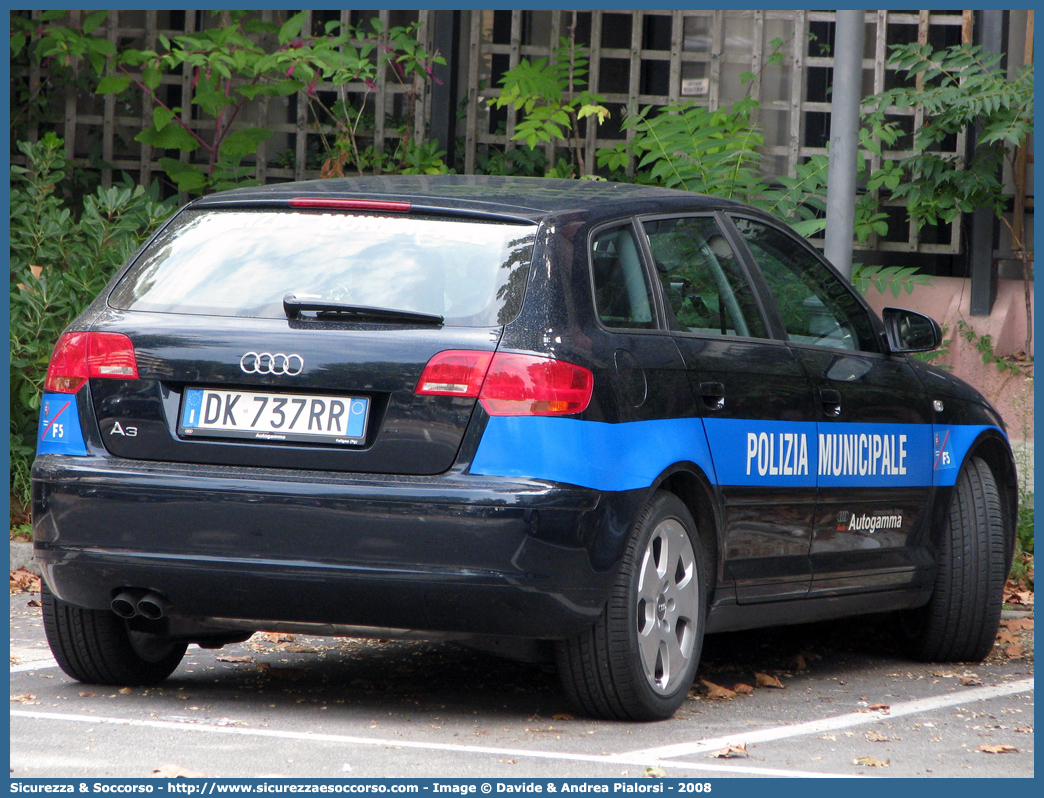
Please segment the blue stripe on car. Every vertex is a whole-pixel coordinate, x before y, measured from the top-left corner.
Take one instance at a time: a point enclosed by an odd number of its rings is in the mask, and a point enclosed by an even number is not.
[[[543,479],[609,491],[618,491],[648,487],[668,464],[690,461],[703,469],[711,481],[715,479],[701,419],[695,418],[643,421],[612,424],[565,418],[539,417],[491,417],[487,425],[470,470],[475,474]]]
[[[767,420],[682,418],[613,424],[554,417],[491,417],[488,423],[470,470],[475,474],[543,479],[613,492],[648,487],[669,465],[689,461],[702,469],[712,483],[728,486],[793,487],[907,487],[954,484],[962,459],[977,437],[992,427],[903,424],[789,422]]]

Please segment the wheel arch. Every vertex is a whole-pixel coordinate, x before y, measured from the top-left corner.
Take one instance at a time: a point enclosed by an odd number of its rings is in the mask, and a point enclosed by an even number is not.
[[[1007,568],[1011,568],[1011,561],[1014,555],[1018,508],[1018,479],[1017,470],[1010,445],[1006,438],[995,430],[987,430],[975,440],[965,456],[965,462],[972,457],[978,457],[985,461],[993,473],[1001,498],[1002,509],[1004,513],[1007,558]]]
[[[676,495],[684,504],[697,524],[701,548],[705,556],[713,582],[708,588],[708,597],[712,596],[714,588],[719,578],[722,525],[720,506],[714,488],[703,470],[693,463],[678,463],[665,470],[652,486],[653,491],[664,490]]]

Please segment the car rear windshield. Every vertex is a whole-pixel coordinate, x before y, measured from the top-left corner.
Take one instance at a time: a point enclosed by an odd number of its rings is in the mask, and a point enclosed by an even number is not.
[[[471,220],[238,209],[234,210],[186,210],[168,225],[139,257],[109,297],[109,304],[118,309],[237,317],[284,318],[283,297],[290,293],[316,301],[436,314],[453,326],[493,326],[508,323],[519,312],[537,226]]]

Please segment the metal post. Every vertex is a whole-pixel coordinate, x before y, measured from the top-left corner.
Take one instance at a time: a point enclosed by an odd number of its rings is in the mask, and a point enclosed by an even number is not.
[[[456,118],[458,95],[459,40],[461,32],[460,11],[439,10],[431,12],[430,18],[433,29],[433,49],[446,59],[446,64],[434,64],[431,91],[430,135],[438,142],[438,147],[446,152],[446,164],[453,166],[456,155]]]
[[[858,144],[859,114],[862,95],[862,63],[864,44],[864,11],[840,10],[836,14],[836,40],[833,75],[830,151],[829,155],[825,245],[824,254],[845,277],[851,278]]]
[[[996,296],[998,276],[994,258],[999,222],[990,208],[976,208],[971,217],[971,231],[969,237],[969,253],[971,284],[970,289],[970,315],[975,316],[990,316]],[[1004,44],[1007,40],[1006,21],[1007,12],[998,10],[981,11],[976,30],[985,56],[1004,53]],[[981,131],[978,127],[970,133],[968,155],[969,159]]]

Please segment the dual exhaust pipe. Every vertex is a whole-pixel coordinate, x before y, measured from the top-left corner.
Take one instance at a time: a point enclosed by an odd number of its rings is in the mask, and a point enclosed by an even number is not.
[[[127,589],[118,594],[111,602],[111,609],[118,616],[125,619],[130,619],[139,615],[150,620],[159,620],[168,612],[170,604],[164,597],[155,592],[135,589]]]

